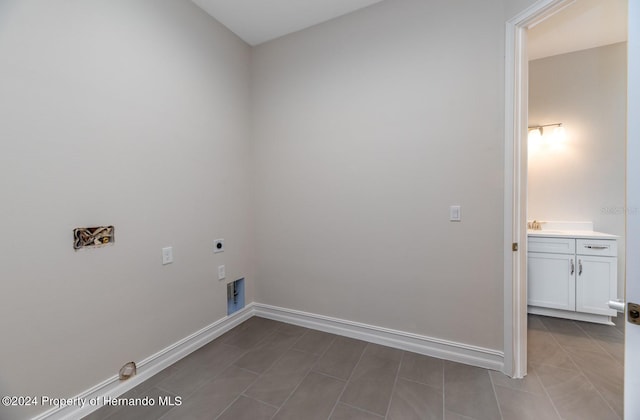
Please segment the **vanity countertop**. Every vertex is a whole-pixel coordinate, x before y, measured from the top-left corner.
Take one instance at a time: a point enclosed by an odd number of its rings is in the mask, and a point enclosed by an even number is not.
[[[615,235],[600,232],[585,230],[551,230],[553,229],[545,230],[536,230],[528,229],[527,232],[528,237],[555,237],[566,238],[589,239],[618,239],[619,237]]]

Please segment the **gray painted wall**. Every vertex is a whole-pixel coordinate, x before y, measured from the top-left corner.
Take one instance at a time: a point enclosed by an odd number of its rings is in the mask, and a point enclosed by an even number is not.
[[[250,284],[248,301],[253,300],[248,182],[249,142],[248,132],[250,48],[189,1],[121,0],[81,2],[3,1],[0,16],[0,186],[2,205],[0,223],[1,287],[0,298],[0,394],[71,397],[116,374],[124,362],[142,360],[226,315],[226,286],[216,278],[216,265],[225,263],[229,280],[245,274]],[[99,224],[115,224],[116,245],[96,250],[73,252],[72,229]],[[24,418],[45,409],[37,406],[34,410],[0,410],[1,419]],[[161,247],[174,246],[174,264],[161,266]],[[224,237],[227,251],[213,256],[213,239]]]
[[[364,10],[257,47],[253,55],[254,132],[256,168],[256,210],[257,301],[297,309],[499,350],[503,349],[503,113],[504,21],[502,1],[425,2],[418,0],[399,0],[380,3]],[[462,205],[462,223],[448,222],[448,209],[451,204]]]

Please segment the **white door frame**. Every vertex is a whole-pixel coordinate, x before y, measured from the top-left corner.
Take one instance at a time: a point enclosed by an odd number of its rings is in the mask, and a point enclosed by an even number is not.
[[[574,2],[576,0],[541,0],[506,22],[505,55],[505,146],[504,257],[504,373],[514,378],[521,378],[527,375],[527,322],[526,273],[527,237],[526,233],[527,189],[527,152],[526,141],[528,130],[528,73],[527,30]],[[514,243],[518,244],[518,252],[511,251]]]
[[[640,122],[638,118],[640,110],[640,5],[636,0],[629,0],[628,5],[629,18],[628,23],[628,36],[627,105],[627,200],[626,253],[626,272],[625,301],[640,303],[640,261],[638,257],[640,253],[640,239],[638,235],[640,228],[640,215],[638,211],[640,207]],[[627,322],[625,332],[625,388],[624,408],[625,418],[634,419],[640,418],[640,401],[637,397],[637,391],[640,386],[640,363],[637,350],[640,345],[640,326],[633,325]]]

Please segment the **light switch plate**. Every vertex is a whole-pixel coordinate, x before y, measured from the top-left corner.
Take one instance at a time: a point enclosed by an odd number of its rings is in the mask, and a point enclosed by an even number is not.
[[[164,247],[166,248],[162,248],[162,264],[164,265],[168,264],[173,263],[173,252],[172,247]]]
[[[218,278],[219,280],[223,280],[226,276],[225,267],[224,265],[220,265],[219,267],[218,265]]]
[[[461,206],[457,205],[454,205],[450,206],[450,221],[454,221],[457,222],[461,221]]]

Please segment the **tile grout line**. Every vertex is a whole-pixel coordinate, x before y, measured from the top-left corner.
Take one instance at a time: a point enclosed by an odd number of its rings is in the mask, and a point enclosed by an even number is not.
[[[261,377],[273,367],[276,363],[282,359],[287,352],[291,350],[295,350],[294,347],[302,338],[303,336],[307,334],[307,332],[305,332],[305,333],[301,335],[288,347],[284,348],[281,354],[262,372],[255,372],[253,373],[258,373],[259,377]],[[278,330],[274,331],[273,336],[277,331]],[[285,333],[279,332],[282,334],[286,335]]]
[[[241,398],[246,391],[261,378],[262,375],[258,375],[250,384],[248,384],[233,400],[220,412],[221,413],[214,418],[217,419],[221,417],[225,412],[227,412],[232,405]]]
[[[353,409],[367,414],[372,415],[381,419],[382,419],[386,418],[382,416],[381,415],[350,404],[344,402],[340,402],[340,403]]]
[[[242,391],[238,395],[234,400],[224,408],[216,418],[216,419],[223,415],[229,408],[232,405],[242,396],[244,392],[260,378],[262,374],[252,371],[248,369],[235,366],[234,363],[241,359],[246,354],[258,347],[270,337],[276,333],[278,327],[276,327],[262,339],[257,342],[251,347],[247,349],[243,349],[240,347],[225,343],[221,341],[220,345],[228,347],[234,347],[243,350],[239,355],[228,363],[219,373],[215,375],[199,387],[190,393],[184,400],[187,400],[190,396],[195,395],[196,392],[214,380],[230,367],[234,366],[241,370],[254,374],[256,374],[256,378]],[[160,420],[174,410],[171,409],[158,420]],[[202,347],[204,347],[215,342],[219,337]],[[161,387],[156,384],[156,388],[169,392]],[[190,355],[186,356],[187,357],[192,356]],[[181,369],[177,368],[175,369],[179,370]]]
[[[320,374],[329,378],[337,380],[342,382],[346,382],[347,381],[343,378],[339,377],[323,372],[318,371],[314,371],[312,367],[311,371],[316,372],[314,373]]]
[[[514,388],[508,385],[499,384],[495,384],[495,386],[506,388],[515,391],[536,396],[540,396],[541,394],[528,390],[518,388]],[[537,383],[541,386],[539,387],[544,387],[538,375],[536,373]],[[556,367],[549,365],[547,365],[543,363],[539,363],[538,366],[543,366]],[[515,379],[508,377],[512,380],[521,380],[519,379]],[[499,374],[503,374],[501,372],[497,371],[495,371]],[[531,374],[529,372],[527,376],[528,378]]]
[[[508,385],[500,384],[495,384],[495,386],[517,392],[527,394],[533,396],[542,396],[542,394],[538,393],[528,390],[517,388],[512,387]],[[543,366],[555,369],[564,369],[562,368],[558,368],[554,366],[542,363],[538,364],[535,366]],[[538,376],[537,382],[544,391],[544,386]],[[510,379],[513,380],[520,380],[518,379]],[[528,376],[531,374],[527,375]]]
[[[243,352],[233,359],[226,365],[216,374],[210,378],[206,380],[203,384],[196,388],[187,395],[183,397],[183,401],[194,395],[199,390],[222,374],[226,370],[230,368],[236,362],[250,351],[242,348]],[[163,391],[172,393],[174,391],[170,391],[167,389],[162,387],[162,383],[166,380],[172,377],[178,373],[175,373],[168,377],[164,379],[155,385],[154,386],[159,389]],[[256,373],[258,372],[253,372],[248,369],[240,368],[239,369],[245,370],[252,373]],[[186,370],[182,369],[176,368],[176,370],[184,372]],[[222,344],[225,346],[230,347],[228,344]]]
[[[293,350],[303,353],[310,354],[315,356],[317,355],[318,357],[312,368],[316,366],[315,365],[328,351],[335,342],[337,340],[338,336],[334,334],[330,333],[326,333],[334,336],[330,343],[329,344],[322,353],[319,354],[310,352],[305,350],[299,349],[294,348],[295,344],[292,347]],[[302,335],[299,340],[295,342],[297,343],[302,338]],[[309,330],[312,331],[314,330]]]
[[[305,331],[305,333],[301,334],[290,346],[283,350],[279,357],[278,357],[261,373],[252,371],[248,369],[235,366],[242,370],[256,374],[257,374],[256,378],[246,387],[241,391],[238,395],[216,418],[217,419],[221,417],[232,405],[244,395],[247,390],[262,378],[264,374],[268,372],[279,360],[283,358],[287,351],[291,350],[303,336],[307,334],[308,331]],[[273,331],[269,334],[262,340],[257,343],[250,349],[245,352],[245,354],[257,348],[265,341],[270,337],[276,335],[276,333],[286,334],[279,330],[277,326],[276,326]],[[230,364],[233,365],[239,358]],[[262,401],[255,399],[257,401],[262,402]],[[247,396],[246,396],[248,398],[252,398]]]
[[[594,390],[603,401],[606,405],[616,417],[620,418],[615,410],[611,406],[599,390],[591,381],[585,374],[583,369],[577,364],[571,354],[556,338],[553,333],[549,332],[552,338],[560,348],[569,358],[573,364],[578,370],[579,373]],[[578,329],[582,330],[579,326],[575,321],[571,321]],[[587,337],[591,340],[590,336]],[[546,389],[543,383],[543,387]],[[556,412],[560,413],[556,409]],[[554,406],[555,409],[555,403]]]
[[[613,413],[616,417],[620,418],[609,402],[604,396],[598,388],[593,383],[585,373],[583,368],[577,364],[571,352],[566,349],[560,342],[556,340],[554,335],[554,339],[557,343],[567,354],[576,367],[578,368],[580,373],[593,388],[603,401],[606,405]],[[601,347],[592,338],[587,332],[583,330],[577,322],[573,321],[571,322],[581,331],[586,334],[588,339],[594,342],[597,347]],[[610,357],[616,362],[609,354],[605,349],[605,354]]]
[[[300,381],[289,394],[282,403],[270,418],[274,418],[282,409],[295,393],[307,377],[312,373],[315,366],[319,361],[325,355],[336,340],[337,336],[335,336],[332,341],[327,347],[321,355],[319,355],[315,362]],[[297,342],[301,340],[303,336],[307,334],[311,330],[307,329],[309,330],[300,336],[298,340],[292,345],[292,349]],[[315,372],[319,374],[319,372]]]
[[[408,382],[424,386],[437,391],[442,391],[442,388],[438,388],[435,385],[422,382],[412,379],[403,376],[399,376],[399,379]]]
[[[241,349],[243,350],[237,357],[233,359],[218,372],[218,373],[207,380],[201,385],[193,390],[192,392],[183,397],[183,402],[188,400],[192,396],[196,394],[199,390],[214,380],[230,367],[237,361],[251,350],[245,349]],[[172,392],[162,387],[161,385],[164,380],[154,386],[155,387],[165,392],[172,393]],[[257,375],[257,372],[253,372],[247,369],[242,368],[238,368]],[[166,416],[170,412],[174,410],[173,408],[164,414],[161,418]],[[227,347],[237,347],[222,343],[220,344]],[[185,371],[182,369],[176,368],[177,371]],[[173,373],[169,378],[175,375],[177,373]],[[206,345],[208,345],[214,342],[214,340]],[[192,356],[189,355],[185,357]]]
[[[306,329],[308,330],[299,336],[285,351],[283,351],[282,355],[275,360],[257,379],[261,378],[263,374],[269,371],[284,355],[288,351],[294,349],[295,345],[311,330]],[[286,403],[304,380],[308,375],[311,370],[309,370],[304,376],[294,389],[289,395],[283,402],[281,406],[277,408],[272,417],[272,418],[276,416],[278,412],[282,409]],[[243,393],[249,389],[247,388]]]
[[[606,405],[619,420],[620,418],[607,399],[603,395],[599,389],[593,383],[585,373],[583,369],[575,362],[571,353],[567,351],[569,357],[579,370],[579,373],[600,397]],[[563,350],[565,349],[561,346]]]
[[[558,409],[556,405],[551,397],[549,392],[546,386],[543,384],[541,379],[539,379],[539,381],[547,398],[550,402],[553,408],[559,419],[563,419],[563,418],[560,414]]]
[[[571,358],[569,353],[565,347],[561,345],[559,341],[555,337],[554,333],[549,330],[548,333],[551,338],[560,349],[570,360],[573,365],[581,374],[583,373],[581,368],[574,362],[573,358]],[[547,365],[550,366],[552,365]]]
[[[453,411],[451,412],[455,414],[455,416],[456,416],[463,420],[478,420],[478,419],[463,415]]]
[[[384,417],[385,419],[388,418],[395,391],[397,386],[399,375],[400,370],[405,357],[406,352],[402,350],[401,358],[397,368],[393,386],[391,392],[388,403],[386,413]]]
[[[485,372],[489,377],[497,407],[500,415],[500,419],[502,420],[503,417],[500,405],[498,401],[497,394],[494,387],[493,380],[490,374],[490,369],[482,368],[478,368],[485,370]],[[446,368],[446,364],[449,363],[460,364],[457,362],[444,360],[443,383],[443,400],[445,399],[444,394],[445,394],[444,390],[445,384]],[[449,410],[460,418],[470,420],[478,420],[474,417],[472,417],[462,414],[454,409]],[[443,415],[446,419],[446,404],[445,406]]]
[[[327,419],[330,420],[341,399],[344,393],[349,385],[352,378],[355,372],[360,364],[363,357],[366,351],[367,347],[369,347],[370,343],[367,343],[364,347],[357,362],[354,366],[350,374],[345,383],[343,388],[334,405]]]
[[[445,362],[443,359],[442,364],[442,407],[443,419],[446,419],[446,411],[445,388]]]
[[[251,399],[266,405],[271,407],[277,410],[279,407],[279,406],[269,403],[258,398],[253,397],[245,393],[246,389],[239,395],[246,398]]]
[[[491,385],[492,385],[492,389],[497,406],[500,416],[500,420],[504,419],[501,406],[499,399],[497,395],[496,388],[493,378],[489,371],[487,369],[486,373],[489,377]]]
[[[549,392],[547,388],[538,374],[536,373],[537,378],[538,376],[538,381],[542,387],[543,390],[548,400],[551,404],[555,413],[556,413],[559,419],[564,419],[560,414],[558,409]],[[554,341],[560,346],[561,350],[566,352],[562,346],[561,347],[542,320],[540,319],[540,323],[544,327],[545,331],[549,333]],[[572,363],[574,363],[572,359]]]
[[[268,333],[262,338],[259,340],[252,346],[248,349],[244,350],[248,351],[257,347],[277,332],[277,325],[273,330]],[[257,317],[253,316],[252,317],[230,330],[226,333],[207,344],[207,345],[223,337],[228,333],[234,330],[250,320]],[[220,344],[236,347],[241,348],[232,344],[229,344],[224,341],[220,341]],[[226,340],[230,340],[228,336]],[[240,332],[235,333],[240,335]]]
[[[595,342],[596,346],[600,348],[603,351],[617,363],[622,365],[623,367],[625,363],[620,363],[613,355],[596,340],[589,332],[585,330],[579,325],[578,324],[578,328],[580,328],[591,340]],[[623,344],[624,342],[624,334],[623,336]]]
[[[543,326],[544,330],[549,331],[548,327],[547,326],[541,318],[543,316],[539,315],[532,315],[536,317],[533,319],[538,319],[538,320],[542,326]]]

